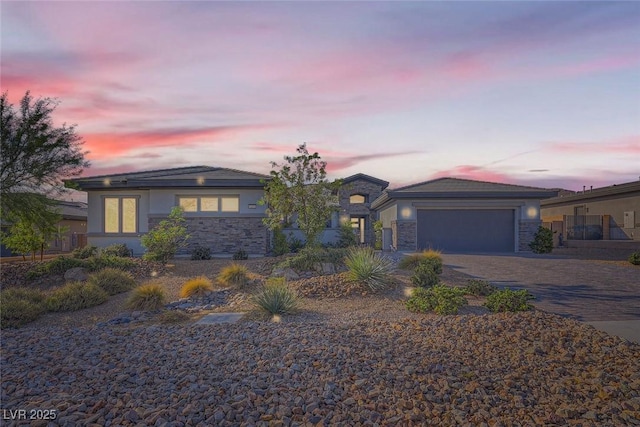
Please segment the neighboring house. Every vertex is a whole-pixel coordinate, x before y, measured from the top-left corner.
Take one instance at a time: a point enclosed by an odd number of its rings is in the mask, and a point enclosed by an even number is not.
[[[556,230],[563,232],[565,238],[580,240],[640,240],[640,181],[632,182],[605,187],[585,190],[577,193],[563,195],[541,201],[541,215],[544,222],[551,223]]]
[[[264,193],[263,180],[268,180],[270,176],[219,167],[198,166],[180,168],[89,177],[70,180],[88,194],[89,215],[88,222],[88,243],[100,247],[116,243],[124,243],[133,250],[134,255],[141,255],[144,251],[139,238],[168,216],[174,206],[183,206],[188,231],[191,236],[186,252],[199,245],[209,247],[212,253],[233,253],[241,249],[250,254],[265,254],[270,248],[269,232],[261,220],[265,217],[265,207],[258,204]]]
[[[540,224],[540,200],[555,196],[557,191],[540,188],[449,178],[442,178],[387,191],[371,204],[383,222],[383,249],[392,246],[398,250],[412,251],[430,248],[451,252],[507,252],[530,251],[528,246]]]
[[[55,201],[58,209],[63,219],[57,224],[59,232],[50,242],[46,249],[46,253],[69,252],[75,249],[86,245],[87,221],[88,213],[87,204],[82,202],[60,201]],[[15,255],[3,245],[1,247],[0,256],[7,257]],[[4,232],[8,231],[9,226],[2,226]]]

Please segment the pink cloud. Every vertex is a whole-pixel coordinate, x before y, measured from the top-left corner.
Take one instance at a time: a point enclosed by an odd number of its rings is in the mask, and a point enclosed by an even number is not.
[[[548,149],[556,152],[571,153],[592,153],[596,152],[609,153],[619,153],[635,155],[640,155],[640,135],[632,135],[606,141],[596,142],[556,142],[548,144]]]
[[[89,150],[91,158],[108,158],[120,155],[135,149],[155,147],[171,146],[182,147],[203,142],[212,143],[217,143],[232,139],[239,133],[252,127],[221,126],[207,128],[193,129],[177,128],[131,132],[94,133],[82,135],[86,141],[85,148]]]
[[[434,179],[446,177],[451,177],[489,182],[508,183],[514,182],[514,178],[506,174],[492,171],[480,166],[468,165],[459,165],[452,169],[439,171],[431,175],[428,179]]]

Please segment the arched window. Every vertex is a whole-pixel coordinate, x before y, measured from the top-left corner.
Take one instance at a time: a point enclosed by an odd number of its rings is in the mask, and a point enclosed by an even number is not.
[[[352,204],[357,204],[366,203],[368,198],[366,195],[358,194],[354,194],[350,196],[349,202]]]

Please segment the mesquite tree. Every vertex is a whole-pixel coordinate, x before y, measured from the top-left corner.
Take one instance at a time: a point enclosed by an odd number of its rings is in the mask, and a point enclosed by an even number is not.
[[[337,198],[336,191],[339,185],[339,181],[329,182],[326,177],[326,162],[322,160],[318,153],[309,154],[305,143],[297,147],[297,156],[284,156],[286,164],[270,163],[273,169],[270,173],[271,179],[265,182],[265,194],[261,202],[267,206],[267,216],[263,222],[272,230],[289,226],[294,219],[305,236],[307,245],[313,245],[317,243],[317,238],[325,227],[327,221],[336,207]]]
[[[3,93],[0,99],[0,138],[1,142],[0,189],[0,208],[3,220],[28,217],[33,221],[37,221],[44,209],[50,208],[46,197],[62,190],[63,179],[80,175],[89,164],[85,159],[86,152],[82,150],[83,139],[75,133],[75,125],[69,126],[65,124],[58,126],[54,125],[52,115],[59,102],[50,98],[33,99],[27,90],[17,110],[8,100],[7,92]]]

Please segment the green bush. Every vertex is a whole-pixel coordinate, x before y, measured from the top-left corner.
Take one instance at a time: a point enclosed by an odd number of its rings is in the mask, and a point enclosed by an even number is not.
[[[0,328],[14,328],[36,320],[46,309],[44,304],[45,296],[42,292],[34,289],[20,288],[11,288],[0,291]]]
[[[433,269],[436,274],[441,274],[442,272],[443,264],[441,254],[439,251],[429,249],[424,251],[420,253],[413,254],[406,256],[400,260],[399,264],[399,268],[407,270],[412,270],[416,268],[419,264],[424,263],[428,263],[432,264]]]
[[[336,246],[342,248],[347,248],[358,245],[359,241],[358,237],[356,234],[355,230],[349,222],[342,222],[340,226],[338,234],[338,241]]]
[[[411,297],[406,303],[407,310],[414,312],[425,312],[432,311],[438,314],[444,315],[453,314],[457,314],[460,308],[468,304],[464,296],[464,291],[460,288],[455,288],[440,284],[429,288],[415,288]]]
[[[101,250],[100,255],[110,257],[122,257],[127,258],[131,256],[131,251],[126,244],[122,243],[120,244],[113,244],[108,246]]]
[[[233,260],[247,260],[248,258],[248,254],[242,249],[240,249],[233,254]]]
[[[553,248],[553,233],[550,229],[540,226],[534,236],[533,241],[529,243],[529,246],[534,253],[543,254],[552,252]]]
[[[59,288],[52,291],[46,300],[46,306],[49,311],[74,311],[102,304],[109,299],[107,292],[95,284],[86,282],[70,282]]]
[[[372,248],[366,247],[357,247],[349,250],[345,259],[345,263],[348,269],[347,278],[351,281],[363,283],[373,291],[377,291],[386,288],[391,280],[391,274],[393,270],[393,264],[391,260],[375,252]]]
[[[86,259],[93,256],[96,256],[98,252],[98,248],[92,245],[88,245],[81,248],[77,248],[72,251],[71,254],[72,257],[78,259]]]
[[[421,287],[431,287],[437,285],[440,281],[439,277],[435,270],[437,268],[437,264],[431,259],[425,258],[415,267],[414,273],[411,278],[411,282],[416,286]]]
[[[275,256],[280,256],[289,253],[290,251],[289,245],[285,234],[283,233],[281,228],[275,228],[273,231],[273,252]]]
[[[298,304],[296,293],[287,286],[286,281],[268,281],[262,291],[252,297],[252,301],[255,306],[261,310],[273,315],[278,314],[288,314],[294,312]]]
[[[277,265],[277,268],[292,268],[301,271],[312,271],[321,263],[331,263],[337,266],[344,264],[344,259],[347,253],[347,250],[342,248],[325,248],[318,246],[306,247],[294,256],[288,258]]]
[[[87,260],[60,256],[45,263],[36,265],[33,269],[29,270],[26,275],[27,279],[33,279],[52,274],[63,274],[68,270],[75,267],[83,267],[88,268]]]
[[[164,290],[159,284],[149,283],[134,289],[126,304],[127,308],[131,310],[144,311],[156,311],[161,309],[164,305],[166,301],[166,298]]]
[[[157,261],[166,264],[177,252],[181,248],[185,246],[189,237],[186,226],[184,225],[185,221],[181,207],[174,207],[171,212],[168,219],[163,220],[151,230],[141,238],[141,242],[147,251],[143,256],[144,260]]]
[[[86,260],[86,266],[89,270],[93,271],[97,271],[106,268],[112,268],[121,270],[125,271],[134,269],[136,265],[135,261],[130,258],[126,258],[117,256],[98,256],[96,257],[92,257]]]
[[[305,244],[302,240],[298,239],[292,235],[290,235],[288,239],[288,243],[289,249],[291,253],[296,253],[305,248]]]
[[[628,260],[631,264],[636,265],[640,265],[640,251],[636,251],[629,256]]]
[[[527,302],[535,298],[526,290],[512,290],[507,288],[503,290],[497,290],[488,296],[485,305],[491,312],[512,312],[525,311],[530,310],[533,306]]]
[[[491,294],[497,290],[497,288],[489,282],[484,280],[471,279],[467,281],[467,284],[464,288],[466,295],[487,296]]]
[[[248,270],[245,266],[235,263],[231,264],[231,265],[224,267],[221,271],[218,276],[218,281],[228,286],[241,287],[245,285],[248,281]]]
[[[191,260],[210,260],[211,258],[211,251],[209,247],[199,246],[197,246],[192,249],[191,254]]]
[[[137,285],[132,275],[120,269],[107,267],[89,275],[88,279],[88,283],[96,285],[104,290],[110,295],[114,295],[128,291],[132,289]]]

